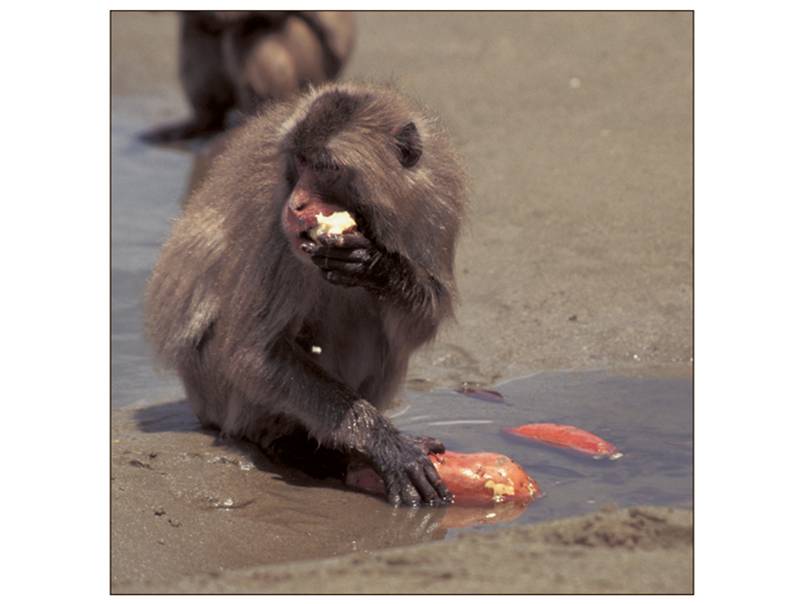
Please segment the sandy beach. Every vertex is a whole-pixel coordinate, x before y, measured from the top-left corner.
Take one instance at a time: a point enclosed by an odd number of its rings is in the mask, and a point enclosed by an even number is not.
[[[471,178],[470,216],[456,256],[460,304],[455,321],[412,360],[407,387],[420,392],[472,383],[490,387],[510,379],[551,371],[574,373],[599,369],[633,379],[692,378],[692,16],[687,13],[359,13],[358,42],[342,78],[391,81],[435,110],[450,131]],[[592,509],[587,515],[450,536],[460,521],[452,510],[397,510],[391,515],[385,502],[276,468],[250,445],[218,442],[214,434],[202,431],[181,400],[181,391],[173,377],[154,371],[141,332],[141,289],[182,197],[194,158],[187,150],[141,150],[132,140],[140,129],[186,115],[176,73],[177,17],[170,13],[112,13],[113,245],[112,558],[112,593],[692,593],[692,510],[657,506]]]

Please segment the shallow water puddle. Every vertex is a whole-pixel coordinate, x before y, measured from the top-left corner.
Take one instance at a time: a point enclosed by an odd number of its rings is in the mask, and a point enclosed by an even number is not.
[[[629,377],[601,371],[546,373],[509,381],[494,388],[503,396],[503,402],[488,402],[454,392],[408,393],[406,406],[393,420],[405,432],[424,434],[442,439],[448,449],[464,452],[477,451],[494,451],[506,454],[522,465],[538,481],[545,495],[509,522],[531,522],[591,512],[604,506],[661,505],[688,507],[692,504],[692,382],[686,378]],[[549,422],[574,425],[594,433],[616,445],[624,455],[618,460],[596,460],[577,453],[525,440],[503,433],[503,428],[534,422]]]
[[[516,460],[540,485],[544,496],[525,508],[508,503],[479,509],[466,508],[395,510],[368,495],[345,492],[332,482],[301,481],[309,487],[307,498],[304,489],[295,491],[296,506],[303,517],[305,509],[332,517],[331,522],[343,522],[351,513],[362,514],[371,508],[376,524],[397,535],[383,546],[436,538],[452,537],[466,531],[487,530],[516,523],[527,523],[591,512],[606,506],[660,505],[683,507],[692,506],[692,384],[688,378],[629,377],[601,371],[545,373],[510,381],[496,387],[504,399],[493,403],[450,391],[423,393],[409,392],[392,418],[402,431],[441,438],[448,449],[461,452],[486,451],[500,452]],[[534,422],[551,422],[575,425],[595,433],[616,445],[624,455],[619,460],[595,459],[573,452],[521,439],[504,433],[503,428]],[[187,433],[201,430],[186,403],[173,403],[139,408],[137,430],[146,433]],[[284,493],[285,485],[272,474],[276,469],[265,466],[265,492],[249,495],[257,498]],[[247,515],[253,520],[276,519],[276,508],[258,505]],[[216,449],[215,437],[210,436],[209,451]],[[327,535],[321,535],[322,542],[333,542]],[[379,547],[369,539],[368,549]],[[317,528],[327,532],[328,522]]]

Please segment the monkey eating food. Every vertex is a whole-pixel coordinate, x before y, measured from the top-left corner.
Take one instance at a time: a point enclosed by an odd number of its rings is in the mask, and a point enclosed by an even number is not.
[[[342,211],[327,215],[320,213],[316,214],[317,226],[309,231],[310,236],[315,240],[319,240],[323,237],[329,235],[340,235],[353,230],[358,225],[347,211]]]
[[[445,451],[436,439],[401,434],[383,414],[405,377],[411,353],[434,337],[441,323],[452,315],[455,291],[454,254],[465,201],[464,178],[443,130],[410,101],[387,87],[330,83],[286,103],[275,105],[244,124],[211,165],[209,174],[191,196],[162,251],[146,290],[146,328],[160,359],[178,372],[194,411],[204,426],[217,428],[223,435],[253,441],[271,453],[292,450],[294,460],[323,468],[332,462],[345,473],[346,464],[357,460],[369,464],[382,479],[387,499],[395,505],[444,504],[452,497],[427,455]],[[356,224],[338,233],[311,234],[319,225],[317,214],[333,217],[344,211]]]

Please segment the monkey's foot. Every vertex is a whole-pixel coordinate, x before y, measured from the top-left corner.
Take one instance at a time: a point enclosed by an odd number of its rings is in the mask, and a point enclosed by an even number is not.
[[[163,144],[184,141],[198,137],[210,135],[220,131],[224,128],[222,123],[192,119],[181,123],[163,126],[141,133],[139,137],[141,141],[151,144]]]

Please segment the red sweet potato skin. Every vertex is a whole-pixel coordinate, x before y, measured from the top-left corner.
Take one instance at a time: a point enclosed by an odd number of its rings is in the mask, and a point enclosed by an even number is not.
[[[528,475],[520,465],[503,454],[490,452],[462,453],[447,451],[442,454],[431,454],[430,458],[448,488],[455,495],[454,504],[461,506],[486,506],[501,502],[529,503],[542,495],[540,488],[536,481]],[[372,469],[365,466],[350,470],[345,481],[348,485],[374,494],[384,494],[384,489],[381,479]]]
[[[581,429],[574,426],[550,423],[534,423],[504,430],[513,435],[533,440],[550,445],[567,448],[596,457],[607,457],[611,459],[616,459],[622,456],[615,446],[594,434]]]

